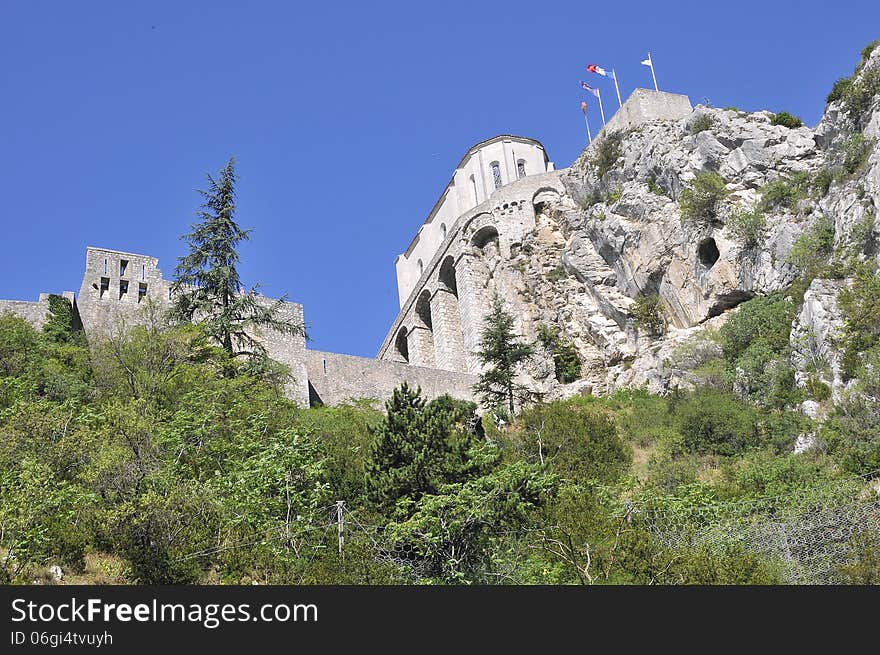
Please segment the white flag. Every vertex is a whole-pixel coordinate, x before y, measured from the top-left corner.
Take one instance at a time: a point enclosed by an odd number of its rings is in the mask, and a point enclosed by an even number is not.
[[[652,66],[652,62],[650,58],[649,58],[642,61],[641,60],[641,64],[649,66]]]

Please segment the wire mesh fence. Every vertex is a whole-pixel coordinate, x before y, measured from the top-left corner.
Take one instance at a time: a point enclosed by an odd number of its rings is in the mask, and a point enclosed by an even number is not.
[[[636,510],[635,515],[659,541],[671,548],[680,549],[700,546],[717,547],[732,543],[781,562],[789,582],[795,584],[832,584],[841,582],[840,566],[846,563],[854,538],[860,536],[880,537],[880,480],[876,473],[868,476],[840,479],[824,485],[739,502],[715,503],[697,507]]]

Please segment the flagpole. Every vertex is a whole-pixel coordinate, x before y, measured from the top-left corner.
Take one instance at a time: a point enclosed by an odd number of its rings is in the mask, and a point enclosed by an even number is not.
[[[586,103],[582,103],[581,108],[583,114],[586,127],[589,141],[588,142],[590,145],[592,142],[592,137],[588,119],[586,109]]]
[[[613,67],[612,70],[612,74],[614,81],[616,92],[618,98],[619,104],[619,108],[622,107],[622,103],[616,73],[616,72]]]
[[[648,52],[648,59],[650,63],[650,67],[652,74],[652,76],[656,92],[659,92],[659,90],[656,79],[653,62],[652,59],[651,54],[652,53]]]
[[[601,116],[603,124],[603,128],[606,124],[603,106],[601,96],[601,92],[597,87],[596,89],[597,93],[597,97],[599,101],[600,111]]]

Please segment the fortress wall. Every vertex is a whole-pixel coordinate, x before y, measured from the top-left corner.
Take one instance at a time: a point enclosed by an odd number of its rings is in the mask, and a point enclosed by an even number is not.
[[[377,358],[386,361],[404,361],[396,346],[398,336],[424,324],[417,314],[417,300],[425,290],[431,298],[437,290],[450,287],[449,281],[443,282],[443,267],[452,264],[447,276],[455,280],[458,311],[431,303],[432,320],[442,319],[446,324],[433,327],[435,366],[463,372],[476,372],[480,368],[473,354],[482,329],[482,317],[488,306],[487,274],[481,262],[490,252],[499,251],[502,257],[509,258],[513,247],[520,243],[523,237],[535,227],[535,203],[541,201],[547,193],[565,193],[561,179],[563,169],[519,179],[495,191],[488,200],[458,217],[439,246],[396,317],[377,354]],[[409,352],[411,364],[424,363],[419,353]],[[495,244],[486,243],[487,239]]]
[[[36,302],[32,301],[0,300],[0,315],[10,313],[27,321],[40,331],[46,320],[49,309],[48,298],[46,294],[41,294],[40,300]]]
[[[477,376],[467,374],[409,365],[404,363],[366,358],[349,355],[306,350],[306,361],[309,382],[313,392],[313,400],[318,400],[326,405],[336,405],[362,398],[375,399],[383,401],[390,397],[394,388],[405,381],[412,387],[421,387],[424,397],[430,399],[446,393],[458,399],[474,400],[472,388]]]
[[[645,122],[655,120],[678,120],[685,117],[693,111],[690,101],[686,95],[661,92],[638,88],[629,97],[608,122],[600,133],[600,135],[636,127]]]
[[[269,356],[273,359],[289,367],[292,378],[287,384],[285,389],[287,397],[303,407],[309,407],[308,373],[305,361],[306,341],[304,336],[296,335],[282,334],[274,330],[256,330],[253,335],[266,349]],[[303,325],[304,317],[303,306],[297,303],[285,302],[280,315],[297,325]],[[273,301],[268,298],[264,300],[268,303]]]

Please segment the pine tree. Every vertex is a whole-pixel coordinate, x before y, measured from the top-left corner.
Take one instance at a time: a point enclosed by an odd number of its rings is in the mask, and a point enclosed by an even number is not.
[[[517,369],[534,353],[534,346],[519,341],[513,331],[513,316],[506,311],[499,295],[495,292],[492,303],[492,309],[486,320],[477,354],[485,368],[473,390],[489,408],[506,406],[510,417],[514,416],[516,400],[522,405],[537,397],[536,393],[516,382]]]
[[[485,462],[469,461],[468,450],[480,440],[480,423],[476,419],[474,403],[456,400],[445,394],[427,403],[422,398],[419,389],[412,390],[405,382],[393,390],[392,398],[386,402],[386,418],[374,432],[374,442],[366,465],[367,483],[370,497],[377,506],[387,511],[393,509],[400,499],[406,499],[415,503],[426,494],[436,494],[442,485],[459,481],[481,472]]]
[[[266,352],[263,345],[252,336],[254,328],[267,328],[283,334],[305,335],[304,325],[289,321],[282,313],[286,297],[271,302],[259,296],[257,285],[245,292],[237,268],[240,259],[236,249],[241,242],[249,239],[249,230],[242,229],[235,220],[235,159],[231,158],[216,180],[208,174],[208,190],[198,190],[205,200],[197,214],[200,220],[191,226],[192,232],[181,237],[189,244],[189,255],[179,258],[172,290],[172,316],[177,320],[199,323],[210,337],[231,356],[264,357]]]

